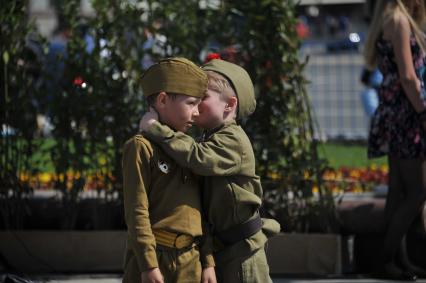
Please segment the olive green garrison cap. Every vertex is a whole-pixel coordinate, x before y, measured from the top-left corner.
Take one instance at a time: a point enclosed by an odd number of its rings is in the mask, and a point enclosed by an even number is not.
[[[204,97],[208,81],[207,76],[202,69],[189,60],[181,57],[173,57],[171,58],[163,59],[146,70],[142,76],[142,88],[145,97],[164,91],[169,93],[182,94],[195,97]]]
[[[202,70],[209,71],[213,71],[218,73],[226,77],[230,82],[236,93],[238,100],[238,109],[237,118],[240,119],[247,117],[255,111],[256,105],[255,95],[254,88],[252,81],[249,75],[246,70],[241,67],[237,65],[223,60],[218,59],[214,59],[202,66]]]

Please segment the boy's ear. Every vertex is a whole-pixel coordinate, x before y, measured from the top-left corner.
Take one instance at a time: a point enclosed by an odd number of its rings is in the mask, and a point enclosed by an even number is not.
[[[230,112],[235,109],[237,109],[238,104],[238,100],[237,97],[234,96],[229,98],[227,104],[225,108],[225,111]]]
[[[161,108],[163,108],[165,105],[168,98],[167,94],[165,93],[167,92],[160,92],[157,96],[155,102],[156,107]]]

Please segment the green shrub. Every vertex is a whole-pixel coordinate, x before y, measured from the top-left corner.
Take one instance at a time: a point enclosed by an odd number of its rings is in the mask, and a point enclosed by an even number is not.
[[[25,212],[25,201],[31,194],[31,187],[19,181],[18,172],[23,171],[31,171],[34,164],[30,164],[30,157],[37,148],[37,144],[33,139],[37,129],[36,125],[37,111],[37,100],[40,95],[39,81],[41,74],[39,58],[36,53],[41,52],[34,43],[35,37],[32,26],[27,22],[26,6],[24,1],[5,1],[0,9],[1,24],[0,29],[0,86],[1,90],[0,97],[0,195],[0,212],[2,217],[0,220],[6,228],[22,227],[22,216]]]
[[[116,199],[121,192],[121,149],[124,142],[137,132],[138,122],[144,109],[140,81],[140,77],[145,67],[142,60],[149,58],[154,61],[165,56],[184,56],[200,64],[202,59],[201,53],[216,45],[227,59],[245,66],[254,81],[258,100],[257,111],[243,124],[252,141],[258,162],[258,171],[262,178],[265,190],[265,211],[280,220],[286,230],[310,231],[312,216],[324,219],[319,228],[324,232],[330,229],[330,220],[334,210],[332,197],[322,189],[321,179],[322,161],[318,158],[315,144],[303,70],[305,63],[299,61],[298,52],[300,43],[295,31],[295,4],[291,1],[223,1],[216,7],[199,8],[202,1],[177,0],[173,1],[133,1],[93,0],[96,17],[83,20],[79,13],[79,1],[57,1],[56,8],[72,33],[67,46],[67,55],[63,59],[64,71],[59,80],[46,70],[40,68],[44,84],[43,91],[49,94],[49,102],[40,98],[40,108],[36,109],[24,100],[30,96],[21,95],[30,89],[29,81],[17,66],[3,61],[3,69],[8,71],[6,89],[1,91],[8,119],[2,119],[2,124],[10,124],[18,129],[18,134],[12,138],[31,144],[35,129],[34,118],[38,111],[49,115],[54,128],[52,133],[54,140],[46,150],[50,156],[56,176],[55,188],[63,193],[63,202],[69,213],[66,228],[73,228],[77,213],[75,206],[89,177],[95,173],[101,180],[108,199]],[[21,42],[30,34],[26,24],[22,24],[21,31],[12,35],[12,31],[17,28],[10,26],[9,34],[2,32],[2,54],[9,53],[12,59],[13,44]],[[12,4],[1,8],[1,14],[10,16],[6,19],[7,25],[16,25],[26,15],[20,10],[11,10]],[[18,176],[20,171],[29,170],[30,166],[11,166],[6,159],[8,176]],[[91,36],[94,41],[93,51],[86,51],[85,35]],[[151,36],[160,39],[154,47],[143,46]],[[28,160],[32,152],[15,150]],[[313,185],[319,188],[319,201],[312,193]],[[23,102],[16,104],[9,103],[12,98]],[[12,188],[2,186],[3,192]],[[3,144],[10,139],[2,137]],[[224,52],[233,48],[236,52]]]

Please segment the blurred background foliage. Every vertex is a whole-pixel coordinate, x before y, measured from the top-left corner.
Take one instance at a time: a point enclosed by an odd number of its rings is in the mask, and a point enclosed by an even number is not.
[[[165,1],[129,1],[97,0],[91,1],[97,17],[81,18],[79,11],[80,1],[54,1],[61,26],[67,32],[68,40],[65,51],[49,56],[47,39],[41,38],[28,22],[26,1],[6,1],[0,9],[1,26],[0,43],[2,58],[0,63],[1,73],[1,184],[0,191],[3,221],[6,228],[22,228],[22,224],[10,218],[13,209],[25,209],[25,200],[32,192],[28,176],[44,168],[53,168],[52,189],[62,192],[65,221],[62,228],[75,229],[79,200],[88,183],[96,181],[92,189],[99,193],[99,202],[112,202],[120,206],[122,185],[121,170],[121,149],[124,142],[137,132],[138,122],[144,109],[140,83],[140,75],[151,63],[168,56],[184,56],[201,65],[208,52],[219,52],[223,59],[240,64],[248,70],[255,85],[258,102],[257,110],[243,125],[252,141],[257,159],[258,172],[261,176],[265,192],[264,213],[278,219],[286,231],[308,232],[312,231],[329,232],[334,230],[334,202],[332,193],[324,188],[321,177],[326,164],[318,156],[316,143],[313,137],[313,126],[303,73],[307,59],[300,60],[298,52],[301,43],[296,33],[295,3],[291,0],[235,1],[221,1],[213,7],[204,1],[187,0]],[[41,114],[50,122],[52,129],[50,137],[44,137],[37,126]],[[21,204],[12,207],[11,200],[15,200]]]
[[[36,128],[36,122],[37,108],[35,103],[39,97],[41,89],[39,82],[41,74],[39,58],[33,47],[32,40],[35,40],[33,30],[27,22],[26,9],[25,3],[21,1],[6,1],[0,10],[1,27],[0,38],[0,50],[1,54],[0,67],[0,85],[1,89],[0,112],[1,139],[0,144],[0,196],[1,204],[0,208],[1,218],[7,228],[22,226],[22,217],[25,213],[25,201],[31,194],[31,189],[26,183],[19,180],[18,172],[31,170],[35,164],[30,163],[30,158],[37,149],[37,143],[34,139]]]

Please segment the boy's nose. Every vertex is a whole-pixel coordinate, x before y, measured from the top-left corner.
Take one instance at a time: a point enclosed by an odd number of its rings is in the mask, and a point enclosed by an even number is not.
[[[194,110],[193,115],[194,116],[199,116],[199,111],[198,107]]]

